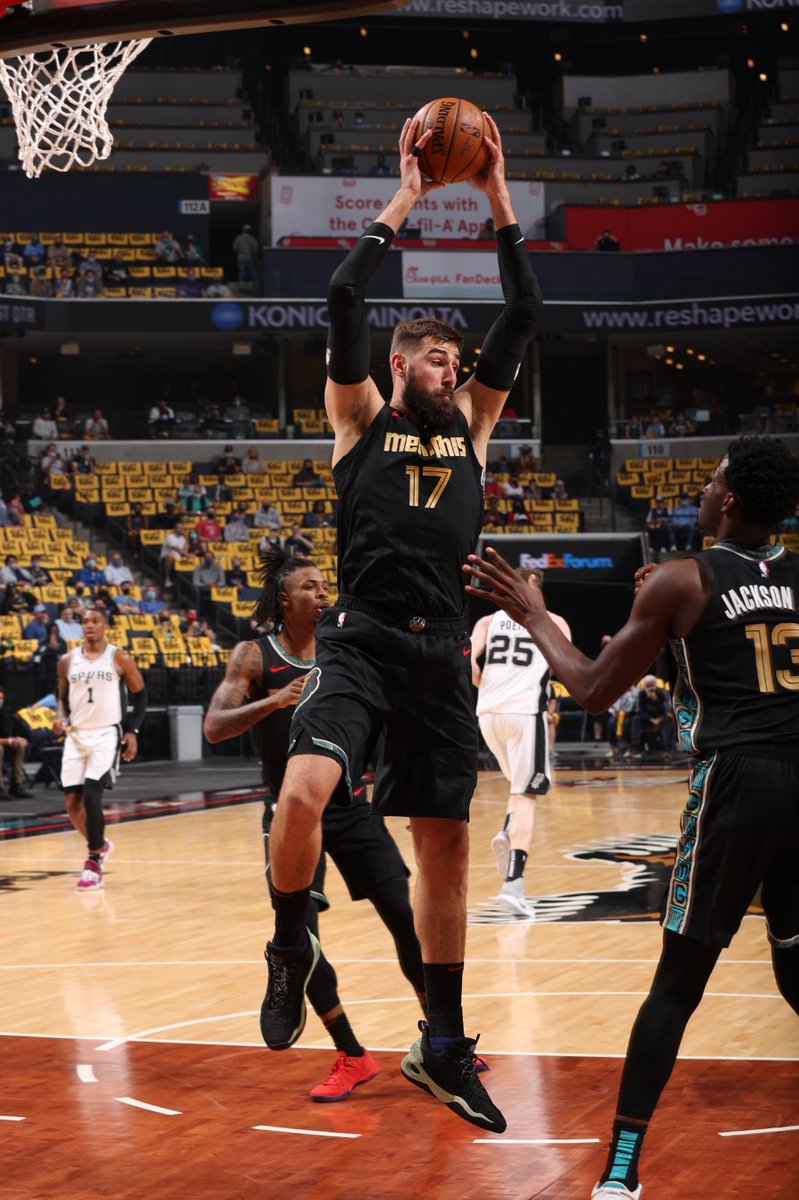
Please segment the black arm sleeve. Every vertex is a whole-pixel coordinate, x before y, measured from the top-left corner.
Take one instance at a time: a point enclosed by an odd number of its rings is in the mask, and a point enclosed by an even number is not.
[[[497,232],[498,260],[505,304],[504,310],[491,327],[483,343],[474,377],[484,385],[498,391],[510,391],[515,380],[528,343],[532,336],[535,323],[542,309],[542,297],[519,226],[516,224],[504,227]]]
[[[135,693],[128,693],[132,698],[132,709],[127,712],[123,724],[124,733],[131,732],[138,735],[140,729],[146,713],[147,701],[147,691],[146,686],[140,691]]]
[[[364,233],[332,276],[328,291],[329,328],[326,359],[328,376],[334,382],[345,385],[363,382],[369,376],[370,360],[370,338],[364,300],[366,285],[388,250],[395,234],[388,225],[376,222]]]

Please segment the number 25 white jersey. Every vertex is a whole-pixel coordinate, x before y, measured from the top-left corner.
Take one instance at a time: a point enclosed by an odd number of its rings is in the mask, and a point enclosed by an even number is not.
[[[86,658],[81,647],[72,649],[67,673],[69,686],[70,725],[76,730],[97,729],[120,724],[122,719],[122,707],[120,675],[115,663],[115,654],[118,648],[109,643],[100,658],[92,660]]]
[[[542,713],[547,711],[550,676],[549,666],[528,631],[514,621],[504,611],[498,611],[491,619],[487,633],[485,662],[480,681],[477,706],[478,717],[486,713],[508,713],[527,714]],[[562,618],[550,614],[564,633],[570,638],[570,631]]]

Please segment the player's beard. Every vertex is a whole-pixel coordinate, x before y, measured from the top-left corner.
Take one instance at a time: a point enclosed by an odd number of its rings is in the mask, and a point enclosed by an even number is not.
[[[417,385],[414,370],[410,366],[403,394],[403,403],[410,410],[417,420],[423,437],[427,438],[449,427],[453,422],[457,409],[453,389],[444,386],[431,390],[424,390]]]

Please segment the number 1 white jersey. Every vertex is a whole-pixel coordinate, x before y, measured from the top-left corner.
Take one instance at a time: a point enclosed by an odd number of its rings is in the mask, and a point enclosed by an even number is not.
[[[549,666],[528,631],[514,621],[503,611],[498,611],[491,619],[487,633],[485,661],[480,681],[477,706],[478,717],[486,713],[536,714],[547,712],[550,677]],[[564,628],[565,622],[557,618],[558,627]]]
[[[101,656],[93,660],[86,658],[81,647],[71,650],[67,674],[69,686],[70,726],[77,731],[103,728],[121,724],[122,718],[121,677],[115,663],[115,655],[118,648],[109,643]]]

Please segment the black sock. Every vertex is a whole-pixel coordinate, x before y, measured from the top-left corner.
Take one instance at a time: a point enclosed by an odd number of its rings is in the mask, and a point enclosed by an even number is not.
[[[100,865],[101,851],[93,851],[88,854],[89,860],[95,863],[99,866]]]
[[[279,948],[300,947],[307,945],[306,911],[310,894],[310,887],[287,893],[279,892],[270,881],[270,892],[275,915],[275,930],[273,944]]]
[[[602,1182],[620,1182],[632,1192],[638,1185],[638,1160],[643,1142],[648,1126],[648,1122],[638,1122],[619,1118],[614,1121],[610,1150],[606,1166],[601,1178]]]
[[[364,1048],[358,1041],[351,1027],[346,1014],[342,1012],[339,1016],[329,1022],[323,1019],[326,1028],[333,1040],[336,1049],[343,1052],[350,1057],[361,1057],[364,1053]]]
[[[429,1037],[434,1050],[443,1050],[451,1040],[464,1035],[462,1005],[463,962],[458,963],[423,964],[429,1026]]]
[[[506,881],[513,881],[522,877],[528,856],[526,851],[512,849],[509,854],[509,861]]]

